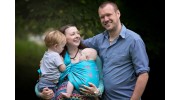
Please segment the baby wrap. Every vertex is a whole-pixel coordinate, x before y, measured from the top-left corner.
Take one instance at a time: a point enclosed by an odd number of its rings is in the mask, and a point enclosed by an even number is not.
[[[97,88],[99,84],[99,74],[98,69],[96,65],[96,62],[92,60],[81,61],[77,63],[71,63],[70,61],[70,57],[68,53],[66,53],[64,60],[64,61],[66,65],[67,66],[65,71],[62,74],[61,72],[60,79],[60,85],[62,81],[63,83],[64,78],[67,76],[69,80],[73,85],[78,92],[79,90],[79,88],[83,85],[89,86],[89,82],[93,83]]]

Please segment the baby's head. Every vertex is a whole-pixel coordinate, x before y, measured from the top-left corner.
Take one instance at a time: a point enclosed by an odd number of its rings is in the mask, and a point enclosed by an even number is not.
[[[66,43],[66,38],[64,34],[57,30],[52,30],[54,31],[47,32],[44,40],[45,44],[47,48],[59,53],[61,53],[64,48],[64,47]]]
[[[80,60],[96,60],[97,55],[97,51],[95,49],[91,48],[86,48],[81,51],[81,55]]]

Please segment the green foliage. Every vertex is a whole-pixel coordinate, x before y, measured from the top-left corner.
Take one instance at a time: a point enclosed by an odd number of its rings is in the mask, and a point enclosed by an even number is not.
[[[93,36],[103,31],[104,30],[101,25],[100,22],[98,14],[98,8],[99,4],[107,0],[93,0],[95,1],[89,0],[46,0],[16,0],[15,5],[16,10],[15,14],[16,20],[15,19],[16,29],[16,37],[21,38],[25,38],[27,34],[31,33],[32,34],[43,34],[47,29],[52,28],[58,28],[64,25],[69,24],[75,24],[79,29],[81,33],[81,34],[85,39]],[[121,13],[121,17],[120,18],[122,23],[128,28],[140,34],[145,42],[148,51],[152,52],[155,56],[159,55],[159,51],[164,48],[164,41],[165,40],[160,37],[164,36],[164,32],[162,33],[163,28],[157,23],[164,23],[160,17],[161,12],[157,12],[160,10],[154,8],[150,5],[148,8],[148,3],[152,2],[148,1],[149,2],[143,5],[139,5],[139,7],[136,7],[138,3],[135,3],[138,1],[116,0],[111,0],[115,2],[116,2],[119,8]],[[33,61],[34,58],[29,56]],[[155,11],[156,12],[156,16],[154,16]],[[37,54],[39,53],[41,52],[37,52]],[[24,44],[26,43],[25,41]]]
[[[92,0],[77,0],[73,1],[69,0],[37,0],[39,1],[33,0],[27,0],[23,1],[17,0],[16,3],[16,36],[20,37],[24,35],[25,34],[31,33],[36,34],[41,34],[48,28],[58,28],[64,25],[71,23],[77,25],[79,28],[84,30],[83,33],[85,37],[86,38],[96,34],[99,33],[102,28],[99,19],[97,11],[98,5],[100,2],[100,0],[92,2]],[[85,32],[90,31],[92,31],[91,35],[88,35],[90,34]]]
[[[15,66],[16,76],[15,74],[16,82],[16,90],[20,91],[21,97],[23,93],[23,95],[27,96],[25,97],[30,96],[30,98],[38,99],[35,95],[34,91],[34,87],[38,79],[38,74],[37,69],[39,69],[39,67],[40,61],[42,57],[45,50],[45,47],[36,45],[32,42],[30,42],[24,39],[24,40],[17,38],[16,37],[15,50]]]
[[[43,46],[39,46],[33,43],[34,42],[30,42],[26,40],[17,39],[16,37],[15,49],[16,65],[17,65],[16,68],[20,68],[17,66],[24,66],[25,69],[25,65],[27,67],[36,68],[34,67],[38,68],[39,64],[40,61],[42,57],[44,52],[45,52],[45,47]]]

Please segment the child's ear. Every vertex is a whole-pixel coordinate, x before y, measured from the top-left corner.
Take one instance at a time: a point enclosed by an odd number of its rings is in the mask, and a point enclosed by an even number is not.
[[[55,44],[54,47],[57,48],[58,44]]]
[[[86,56],[86,60],[89,60],[89,58],[90,57]]]

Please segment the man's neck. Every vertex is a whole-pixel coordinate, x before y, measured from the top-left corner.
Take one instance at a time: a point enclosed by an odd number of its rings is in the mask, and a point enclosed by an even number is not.
[[[121,29],[122,26],[121,23],[116,27],[118,28],[113,29],[115,30],[109,31],[109,39],[112,40],[113,40],[119,36]]]

